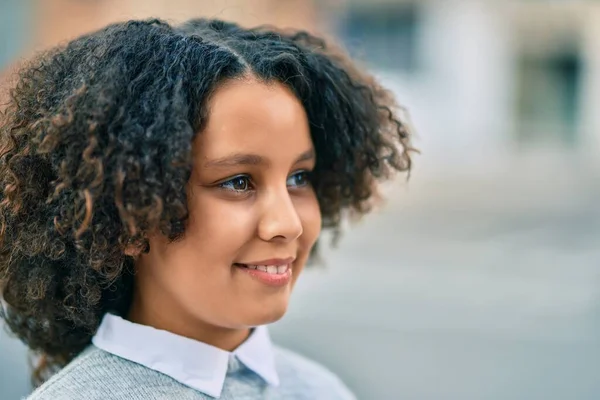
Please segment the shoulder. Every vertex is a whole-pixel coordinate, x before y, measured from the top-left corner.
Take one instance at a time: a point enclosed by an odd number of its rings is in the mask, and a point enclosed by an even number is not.
[[[176,393],[179,385],[170,378],[140,365],[121,358],[99,349],[92,345],[59,372],[32,393],[27,400],[64,400],[83,399],[90,400],[153,399],[166,398],[170,394]]]
[[[281,383],[281,389],[286,392],[296,392],[314,395],[305,398],[325,398],[333,400],[355,400],[355,397],[338,376],[325,367],[314,361],[300,355],[290,350],[275,346],[275,359]]]

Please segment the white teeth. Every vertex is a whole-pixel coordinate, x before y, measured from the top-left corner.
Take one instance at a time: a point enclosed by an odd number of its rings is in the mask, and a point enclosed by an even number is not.
[[[272,265],[249,265],[249,264],[245,266],[250,269],[257,270],[271,274],[282,274],[286,273],[289,267],[289,265],[278,266]]]
[[[277,266],[268,266],[267,268],[267,272],[270,274],[275,274],[279,271],[278,270]]]

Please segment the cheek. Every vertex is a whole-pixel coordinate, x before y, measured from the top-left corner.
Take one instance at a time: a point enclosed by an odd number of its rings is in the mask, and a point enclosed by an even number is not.
[[[197,249],[200,245],[206,254],[222,255],[240,248],[251,238],[254,232],[255,221],[253,216],[243,202],[230,202],[210,196],[198,196],[190,203],[189,210],[190,214],[186,231],[186,237],[192,240]]]

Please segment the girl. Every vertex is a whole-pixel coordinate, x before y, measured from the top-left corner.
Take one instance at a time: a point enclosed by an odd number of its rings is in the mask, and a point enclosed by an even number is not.
[[[30,399],[349,399],[354,397],[334,375],[311,361],[271,344],[265,325],[282,318],[294,283],[313,253],[321,228],[337,230],[344,215],[366,213],[376,194],[376,183],[394,172],[410,170],[410,145],[406,125],[394,115],[395,106],[387,92],[317,38],[304,32],[286,32],[265,28],[247,29],[217,20],[197,19],[176,28],[158,20],[119,22],[40,56],[21,71],[0,127],[0,278],[3,301],[2,315],[10,329],[39,356],[34,378],[39,387]]]

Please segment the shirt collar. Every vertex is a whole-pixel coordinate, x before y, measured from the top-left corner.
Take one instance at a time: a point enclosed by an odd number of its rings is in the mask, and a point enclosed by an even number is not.
[[[279,379],[276,371],[272,344],[266,327],[262,326],[255,328],[247,340],[232,352],[224,351],[211,345],[148,326],[133,323],[113,314],[106,314],[103,319],[96,334],[92,339],[92,343],[99,348],[122,358],[132,361],[169,376],[183,384],[215,398],[219,398],[223,389],[229,363],[234,357],[272,386],[279,386]]]

